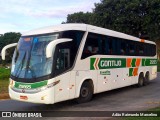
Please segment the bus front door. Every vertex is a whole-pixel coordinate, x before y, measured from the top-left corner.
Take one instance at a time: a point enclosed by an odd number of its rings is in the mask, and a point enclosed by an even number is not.
[[[56,78],[55,76],[55,81],[59,81],[59,82],[55,87],[55,100],[53,101],[57,102],[62,101],[69,99],[70,87],[71,72],[67,70],[70,68],[70,49],[68,48],[63,48],[59,47],[57,51],[58,51],[58,53],[56,59],[56,64],[55,68],[56,74],[58,74]]]

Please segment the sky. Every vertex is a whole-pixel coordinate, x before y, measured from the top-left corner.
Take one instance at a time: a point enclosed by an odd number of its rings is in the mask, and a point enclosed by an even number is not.
[[[46,26],[55,25],[61,24],[64,20],[65,23],[68,14],[72,14],[73,13],[82,11],[83,12],[92,12],[92,10],[94,7],[94,3],[97,3],[101,1],[99,0],[0,0],[0,34],[3,34],[7,32],[19,32],[23,33],[23,32],[42,27]]]

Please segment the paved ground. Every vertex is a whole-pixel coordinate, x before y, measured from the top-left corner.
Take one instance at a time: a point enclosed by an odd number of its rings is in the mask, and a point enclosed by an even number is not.
[[[154,80],[148,85],[141,88],[138,88],[134,86],[127,87],[102,93],[95,95],[92,101],[88,103],[80,104],[75,103],[74,100],[62,102],[55,104],[51,105],[47,105],[37,104],[27,103],[11,100],[0,101],[0,111],[44,111],[42,110],[51,111],[138,111],[145,110],[159,106],[160,106],[160,92],[159,94],[160,88],[160,73],[158,73],[158,78],[155,80]],[[45,119],[49,119],[51,118],[47,118]]]

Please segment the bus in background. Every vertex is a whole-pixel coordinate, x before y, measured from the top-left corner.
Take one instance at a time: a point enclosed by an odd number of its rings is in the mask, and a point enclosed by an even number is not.
[[[11,99],[28,102],[49,104],[53,104],[58,102],[76,98],[77,102],[81,103],[91,101],[93,94],[94,94],[136,84],[140,87],[149,83],[149,82],[157,77],[157,62],[156,45],[154,42],[138,38],[122,33],[86,24],[62,24],[62,25],[47,27],[30,31],[23,34],[18,43],[14,43],[6,46],[2,49],[2,59],[5,60],[5,53],[6,49],[16,46],[13,57],[9,88],[9,94]]]

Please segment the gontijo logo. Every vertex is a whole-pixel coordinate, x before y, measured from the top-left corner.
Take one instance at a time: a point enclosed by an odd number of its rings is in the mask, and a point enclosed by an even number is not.
[[[121,68],[126,67],[126,59],[124,58],[118,58],[120,59],[114,58],[91,58],[90,64],[91,62],[90,67],[90,69],[93,70],[103,69],[116,68]]]
[[[117,66],[121,66],[121,62],[122,64],[121,60],[115,61],[117,60],[103,60],[100,62],[100,66],[105,67]]]

